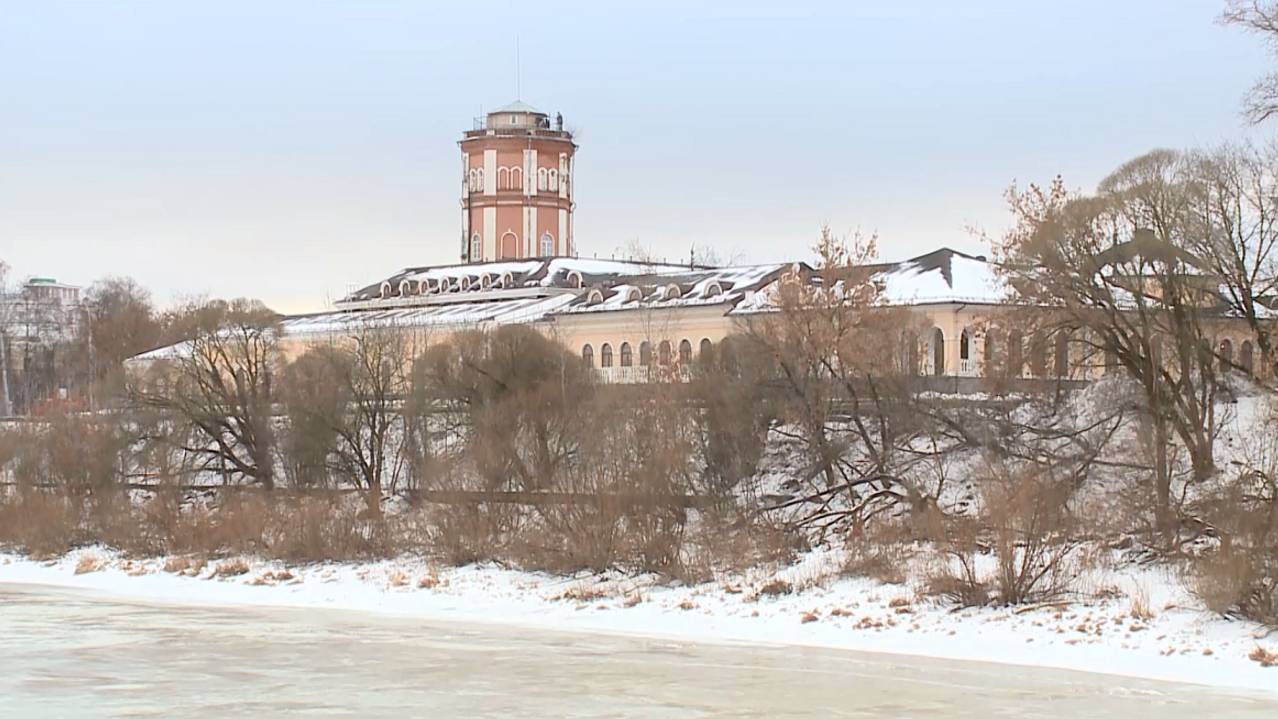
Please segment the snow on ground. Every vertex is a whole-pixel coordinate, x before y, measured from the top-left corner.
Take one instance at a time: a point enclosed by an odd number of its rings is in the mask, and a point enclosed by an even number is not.
[[[506,623],[556,630],[613,633],[698,641],[810,645],[843,649],[1041,666],[1278,692],[1278,668],[1265,668],[1248,657],[1258,647],[1278,653],[1278,637],[1265,637],[1263,629],[1249,622],[1230,621],[1197,609],[1172,572],[1164,568],[1126,568],[1094,572],[1086,579],[1103,598],[1034,608],[961,608],[917,597],[913,588],[839,576],[844,557],[838,551],[813,551],[779,573],[761,569],[695,586],[661,583],[655,577],[608,574],[567,578],[489,566],[439,567],[422,560],[404,559],[358,564],[320,564],[294,567],[246,558],[188,563],[184,558],[128,560],[108,550],[91,547],[45,563],[11,554],[0,555],[0,583],[48,585],[86,590],[119,599],[178,604],[316,607],[362,611],[434,621]]]

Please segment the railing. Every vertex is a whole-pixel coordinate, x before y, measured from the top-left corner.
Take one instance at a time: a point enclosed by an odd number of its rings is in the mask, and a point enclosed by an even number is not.
[[[608,384],[639,384],[664,381],[687,382],[690,378],[690,373],[687,367],[677,366],[662,366],[654,364],[650,366],[624,366],[600,367],[595,369],[596,376],[601,383]]]
[[[978,376],[978,363],[975,358],[959,359],[959,376],[970,377]]]

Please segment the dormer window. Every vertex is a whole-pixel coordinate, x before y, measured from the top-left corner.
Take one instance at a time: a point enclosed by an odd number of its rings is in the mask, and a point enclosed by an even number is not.
[[[399,295],[402,297],[406,297],[410,294],[411,290],[411,281],[406,279],[399,283]]]
[[[482,289],[486,290],[492,287],[492,275],[490,274],[486,273],[481,276],[480,281],[480,285]]]
[[[671,300],[680,298],[681,292],[678,286],[672,284],[665,287],[662,296],[662,300]]]
[[[703,297],[708,298],[719,297],[722,293],[722,287],[717,281],[708,283],[704,289],[703,293]]]
[[[513,275],[509,272],[505,272],[501,277],[500,286],[504,288],[510,288],[514,286],[513,279]]]
[[[381,283],[380,292],[380,297],[384,299],[390,297],[392,292],[392,288],[389,282],[388,281]]]
[[[439,292],[444,293],[449,292],[451,288],[449,279],[445,277],[440,280],[438,288]]]
[[[588,295],[587,300],[587,305],[596,305],[602,303],[604,299],[603,294],[599,289],[592,289]]]
[[[584,283],[581,273],[576,270],[569,272],[567,280],[572,288],[582,288]]]

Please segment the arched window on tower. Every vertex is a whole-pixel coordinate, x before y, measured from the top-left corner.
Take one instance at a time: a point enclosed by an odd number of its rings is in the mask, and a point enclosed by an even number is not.
[[[476,171],[476,175],[477,185],[474,191],[481,192],[485,191],[485,186],[484,169],[479,167]]]
[[[543,191],[547,190],[548,180],[547,168],[539,168],[537,172],[537,186],[538,190]]]
[[[510,177],[511,189],[522,191],[524,190],[522,168],[518,167],[512,167],[510,171]]]
[[[554,253],[554,243],[553,238],[549,232],[543,234],[540,241],[540,256],[545,257],[551,257]]]
[[[557,170],[552,169],[548,171],[548,189],[551,191],[558,191],[558,174]]]
[[[478,261],[482,259],[482,242],[480,234],[476,233],[472,235],[470,243],[470,261]]]
[[[510,189],[510,173],[509,169],[505,167],[498,168],[498,174],[497,181],[499,190]]]

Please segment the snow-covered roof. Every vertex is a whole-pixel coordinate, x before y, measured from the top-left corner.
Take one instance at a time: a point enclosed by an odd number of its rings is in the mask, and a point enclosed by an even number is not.
[[[890,305],[948,304],[952,303],[997,304],[1007,300],[1005,284],[999,275],[996,266],[983,257],[965,254],[948,248],[943,248],[908,260],[871,266],[872,278],[884,285],[883,299]],[[734,315],[775,310],[774,298],[777,290],[777,280],[749,294],[733,308]]]
[[[997,272],[996,266],[984,257],[969,255],[947,248],[942,249],[902,262],[884,266],[876,275],[884,284],[886,301],[898,305],[941,303],[974,303],[997,304],[1007,299],[1006,285]]]
[[[542,319],[573,300],[575,296],[571,294],[559,294],[549,296],[433,305],[429,306],[330,312],[289,317],[280,322],[284,335],[315,334],[343,334],[355,329],[378,328],[416,328],[478,326],[486,323],[503,324],[535,322]]]
[[[343,299],[338,305],[376,301],[403,304],[402,300],[424,296],[456,296],[459,303],[472,301],[466,294],[530,288],[577,288],[611,281],[618,277],[637,275],[664,275],[688,272],[699,268],[661,263],[560,257],[554,257],[423,267],[407,268],[379,282],[366,286]]]

